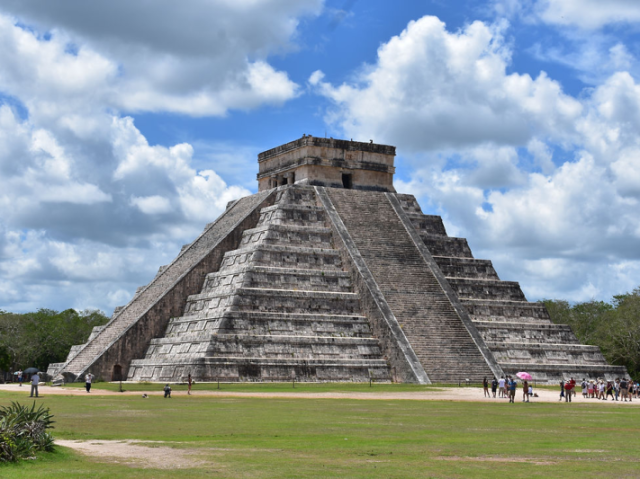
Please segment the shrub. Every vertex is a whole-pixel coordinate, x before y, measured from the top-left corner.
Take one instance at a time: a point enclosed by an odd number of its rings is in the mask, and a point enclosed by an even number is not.
[[[0,462],[13,462],[23,459],[32,457],[39,451],[52,451],[54,446],[53,438],[46,430],[52,428],[53,421],[49,409],[41,406],[36,410],[35,401],[31,407],[12,402],[10,406],[0,407]]]

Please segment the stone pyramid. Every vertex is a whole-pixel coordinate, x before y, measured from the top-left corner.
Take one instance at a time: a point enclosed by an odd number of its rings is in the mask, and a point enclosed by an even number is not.
[[[105,380],[184,381],[189,373],[199,381],[394,381],[419,383],[473,381],[527,370],[539,383],[570,377],[614,377],[627,375],[625,368],[608,365],[597,347],[580,344],[567,325],[553,325],[543,304],[527,302],[517,282],[501,281],[489,260],[474,259],[465,239],[449,237],[439,216],[424,215],[414,197],[395,193],[393,182],[395,147],[307,136],[260,154],[259,193],[234,202],[166,267],[161,267],[154,281],[139,289],[129,304],[116,310],[109,324],[95,330],[87,343],[73,348],[66,362],[50,365],[49,373],[61,380],[80,380],[88,371]]]

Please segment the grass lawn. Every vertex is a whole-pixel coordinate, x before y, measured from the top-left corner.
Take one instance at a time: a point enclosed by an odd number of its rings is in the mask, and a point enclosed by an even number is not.
[[[489,478],[572,477],[640,477],[640,407],[608,407],[594,403],[521,404],[432,401],[303,399],[221,398],[185,396],[168,399],[153,397],[145,400],[136,396],[92,396],[51,396],[39,399],[55,413],[55,437],[61,439],[80,439],[166,441],[147,445],[187,450],[199,463],[193,468],[177,470],[134,467],[117,463],[112,459],[95,459],[58,446],[58,452],[41,455],[36,461],[0,466],[0,477],[8,479],[43,477],[52,478],[99,477],[170,478],[211,477],[239,478],[374,477],[389,478],[412,477],[456,478],[485,477]],[[28,401],[23,395],[0,391],[0,405],[8,404],[12,400]],[[281,385],[234,385],[246,390],[266,391],[264,387],[285,387]],[[324,385],[332,391],[345,391],[362,385]],[[420,386],[374,385],[396,391]]]

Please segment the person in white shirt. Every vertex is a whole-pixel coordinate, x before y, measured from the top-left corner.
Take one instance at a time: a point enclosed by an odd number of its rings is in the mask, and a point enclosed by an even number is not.
[[[93,376],[91,373],[87,373],[85,377],[85,385],[87,393],[90,393],[92,382]]]
[[[31,392],[30,397],[34,397],[34,391],[35,393],[35,398],[39,397],[38,392],[38,387],[40,380],[39,375],[40,374],[36,373],[32,375],[31,382]]]
[[[504,391],[505,381],[504,377],[501,377],[499,381],[499,397],[503,397],[504,395]]]

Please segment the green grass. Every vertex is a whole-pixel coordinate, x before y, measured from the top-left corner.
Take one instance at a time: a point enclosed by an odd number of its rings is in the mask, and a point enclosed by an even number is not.
[[[640,408],[596,404],[492,403],[366,400],[175,397],[169,400],[155,397],[85,395],[81,396],[51,396],[40,399],[56,416],[55,437],[67,439],[125,439],[165,441],[169,447],[195,449],[208,465],[180,471],[136,468],[83,456],[62,447],[55,453],[44,454],[36,460],[0,467],[0,477],[8,479],[42,477],[52,478],[99,477],[170,478],[208,477],[243,478],[371,477],[392,478],[417,477],[452,478],[598,477],[640,477]],[[28,401],[23,394],[0,392],[0,406],[12,400]],[[245,390],[265,391],[266,385],[233,385]],[[352,385],[325,385],[334,390],[348,390]],[[524,457],[528,462],[507,462]],[[395,385],[374,386],[395,389]]]
[[[290,382],[282,383],[266,383],[198,383],[193,385],[192,390],[197,391],[214,391],[219,389],[226,392],[309,392],[317,393],[338,392],[359,392],[366,393],[435,391],[439,390],[438,385],[395,384],[391,383],[366,383],[294,383]],[[122,382],[122,389],[126,391],[137,391],[141,392],[156,391],[162,391],[165,383],[135,382]],[[92,391],[101,390],[118,391],[120,387],[119,383],[99,382],[92,385]],[[187,384],[171,384],[172,391],[187,391]],[[70,383],[62,387],[85,390],[84,383]]]

